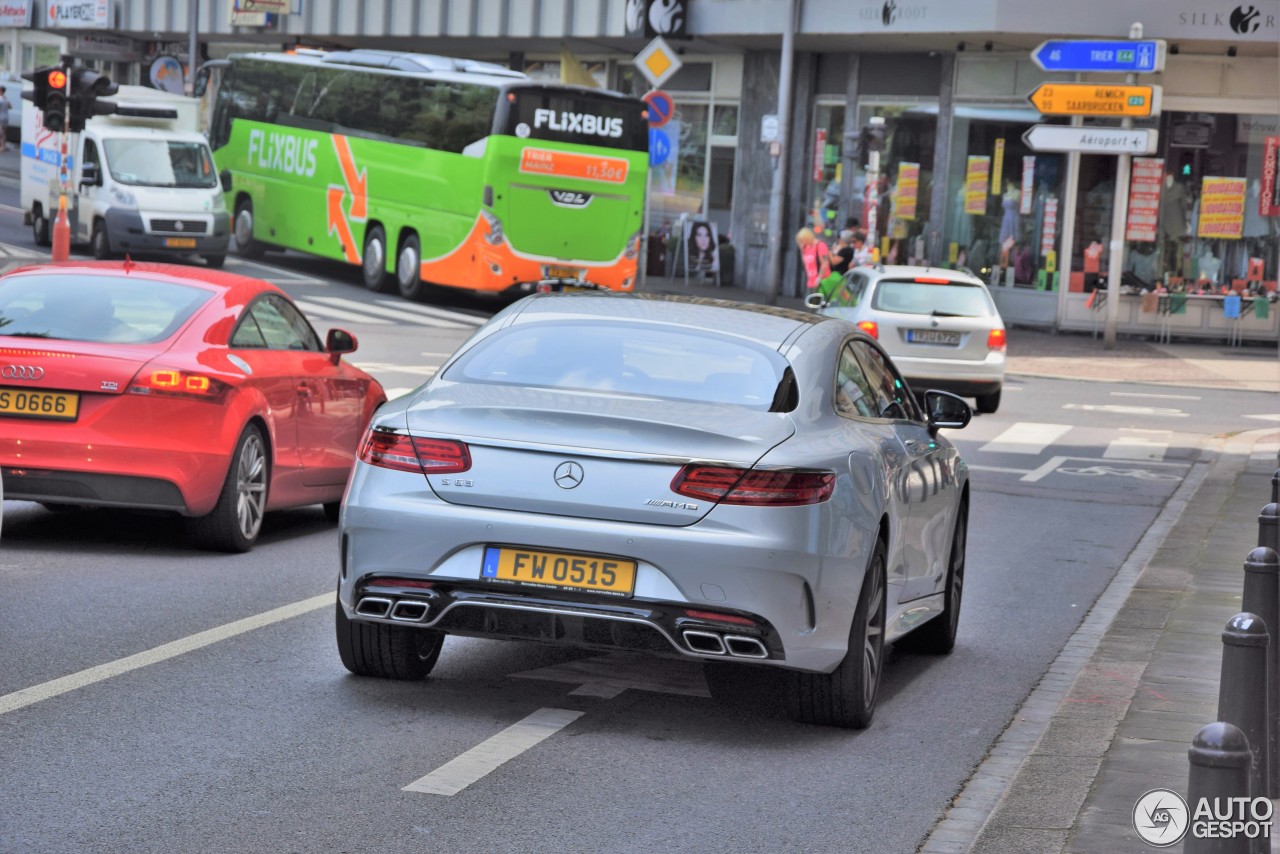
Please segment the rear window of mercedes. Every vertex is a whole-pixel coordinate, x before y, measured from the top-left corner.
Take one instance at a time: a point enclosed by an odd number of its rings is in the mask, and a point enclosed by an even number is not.
[[[988,294],[981,286],[960,282],[925,282],[909,279],[882,279],[877,283],[872,299],[871,308],[880,311],[911,314],[960,317],[992,317],[996,315],[996,310]]]

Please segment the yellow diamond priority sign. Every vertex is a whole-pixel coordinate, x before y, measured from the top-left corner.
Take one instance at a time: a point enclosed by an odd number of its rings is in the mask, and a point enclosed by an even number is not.
[[[676,53],[662,37],[658,35],[635,58],[636,67],[655,89],[660,87],[684,65]]]

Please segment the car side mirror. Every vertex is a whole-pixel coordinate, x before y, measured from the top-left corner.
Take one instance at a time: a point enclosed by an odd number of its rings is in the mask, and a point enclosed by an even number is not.
[[[828,303],[826,298],[820,293],[814,292],[807,295],[805,299],[806,306],[812,309],[817,310],[825,308]]]
[[[328,331],[326,341],[326,350],[330,357],[330,361],[335,365],[339,362],[341,355],[357,351],[358,345],[357,339],[350,333],[343,329],[335,328]]]
[[[84,163],[81,167],[80,185],[98,186],[101,182],[101,177],[97,163]]]
[[[927,425],[931,434],[935,434],[940,428],[959,429],[969,425],[973,411],[964,399],[949,392],[931,389],[924,393],[924,405],[927,415]]]
[[[220,172],[219,176],[221,187],[224,192],[229,192],[232,188],[232,174],[229,169],[225,169]]]

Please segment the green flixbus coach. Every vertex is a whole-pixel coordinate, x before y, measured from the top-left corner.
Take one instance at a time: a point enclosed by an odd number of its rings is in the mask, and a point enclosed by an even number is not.
[[[271,248],[287,248],[360,265],[366,287],[420,298],[425,283],[482,291],[519,291],[546,280],[629,291],[636,283],[648,164],[648,124],[643,100],[613,92],[539,81],[494,64],[411,53],[364,50],[333,52],[301,50],[295,53],[235,55],[223,64],[209,131],[216,163],[232,177],[226,205],[234,212],[233,243],[238,252],[252,258]]]

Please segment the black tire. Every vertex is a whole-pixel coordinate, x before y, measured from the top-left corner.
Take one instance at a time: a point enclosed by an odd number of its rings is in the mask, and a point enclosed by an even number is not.
[[[372,292],[381,293],[389,292],[391,278],[386,274],[387,244],[385,231],[381,225],[375,224],[366,229],[361,265],[362,278],[366,288]]]
[[[396,282],[400,295],[407,299],[416,301],[424,296],[426,288],[421,279],[421,254],[420,241],[417,235],[412,233],[403,238],[396,262]]]
[[[226,254],[213,254],[204,256],[203,256],[207,266],[211,268],[218,269],[222,268],[225,264],[226,258]]]
[[[51,245],[50,228],[49,220],[40,213],[33,213],[32,220],[32,235],[34,243],[38,246],[46,247]]]
[[[260,428],[251,424],[244,429],[233,453],[229,470],[217,503],[208,515],[187,519],[188,534],[197,546],[208,550],[242,553],[250,550],[260,534],[269,490],[269,462],[266,446]]]
[[[93,226],[91,240],[91,249],[93,257],[98,260],[109,260],[112,256],[112,252],[105,225],[100,219]]]
[[[344,666],[355,675],[410,681],[424,680],[437,663],[446,634],[434,630],[352,621],[346,615],[342,604],[337,602],[335,614],[336,640],[340,657]]]
[[[804,723],[862,729],[870,724],[875,711],[884,661],[884,642],[887,592],[885,543],[879,539],[868,566],[850,630],[849,650],[832,673],[790,671],[786,697],[789,713],[795,719]]]
[[[340,518],[341,502],[337,501],[326,503],[322,505],[324,514],[327,521],[334,523],[338,522]]]
[[[237,203],[232,228],[234,246],[237,254],[250,259],[257,259],[262,257],[265,252],[265,246],[253,237],[254,222],[252,200],[246,196],[241,198]]]
[[[1001,395],[1001,391],[999,390],[991,394],[978,396],[976,399],[976,408],[979,413],[986,414],[992,414],[997,411],[1000,403]]]
[[[967,503],[961,503],[953,533],[944,600],[944,611],[907,636],[907,647],[914,651],[934,655],[949,654],[954,648],[957,635],[959,617],[962,604],[967,544],[967,524],[968,508]]]

